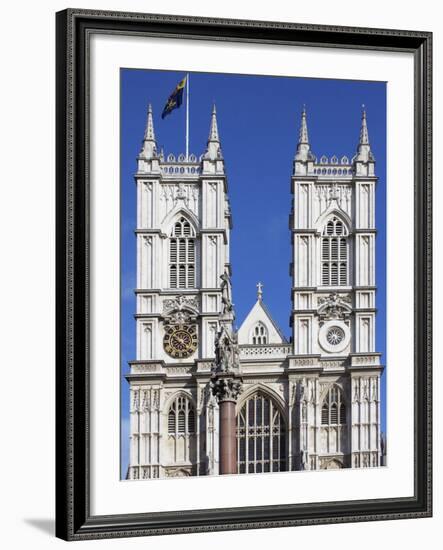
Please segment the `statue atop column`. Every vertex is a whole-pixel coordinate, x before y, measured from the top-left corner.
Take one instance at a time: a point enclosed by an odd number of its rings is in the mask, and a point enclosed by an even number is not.
[[[223,325],[215,337],[215,364],[217,372],[238,372],[240,364],[239,359],[239,354],[237,334],[235,332],[229,333]]]
[[[215,338],[215,360],[212,371],[211,386],[213,393],[219,401],[226,399],[235,401],[240,393],[242,383],[240,375],[240,360],[237,334],[233,326],[235,315],[232,299],[232,292],[229,274],[226,272],[220,276],[221,280],[222,308],[219,321],[220,326]]]
[[[238,337],[233,325],[235,315],[232,298],[230,275],[226,272],[221,275],[221,310],[219,320],[219,328],[215,340],[215,356],[210,383],[212,393],[216,398],[220,406],[219,415],[220,420],[219,437],[220,459],[220,474],[232,474],[237,473],[236,413],[235,415],[236,402],[242,390],[242,382],[238,341]]]

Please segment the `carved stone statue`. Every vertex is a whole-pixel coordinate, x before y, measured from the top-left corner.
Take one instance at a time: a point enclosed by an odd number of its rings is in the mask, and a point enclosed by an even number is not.
[[[308,461],[307,458],[307,451],[303,450],[301,450],[300,453],[300,458],[301,470],[306,470],[307,468]]]
[[[220,277],[222,281],[221,285],[222,299],[222,314],[225,315],[228,313],[232,314],[233,312],[232,294],[230,277],[226,271]]]
[[[165,322],[180,324],[185,324],[192,321],[195,321],[199,310],[198,301],[196,297],[187,297],[183,295],[179,295],[172,299],[166,299],[163,303],[163,315],[165,319]]]
[[[215,370],[218,372],[235,372],[239,370],[239,352],[237,339],[237,335],[234,333],[229,333],[226,327],[222,326],[215,339]]]

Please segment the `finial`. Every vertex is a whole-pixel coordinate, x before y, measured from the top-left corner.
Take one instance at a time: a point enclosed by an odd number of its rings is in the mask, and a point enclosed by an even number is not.
[[[360,134],[359,144],[362,145],[369,145],[369,141],[367,124],[366,115],[365,105],[363,103],[362,106],[362,120]]]
[[[211,119],[211,123],[209,135],[209,141],[219,141],[219,137],[218,130],[216,114],[216,107],[215,102],[213,105]]]
[[[145,140],[150,140],[155,141],[155,137],[153,121],[152,105],[149,102],[148,109],[147,122],[146,126],[145,135]]]
[[[263,286],[265,286],[260,282],[258,282],[256,286],[257,288],[257,297],[259,301],[262,301],[263,290]]]
[[[152,158],[157,155],[156,139],[155,136],[153,118],[152,106],[149,102],[148,106],[147,113],[146,129],[145,127],[144,137],[140,154],[144,158]]]
[[[208,140],[206,150],[204,157],[205,159],[214,161],[222,158],[220,142],[217,123],[216,111],[216,107],[214,102],[212,109],[211,120]]]
[[[312,156],[310,149],[309,138],[308,134],[307,121],[306,106],[304,103],[301,115],[301,120],[299,132],[299,137],[295,159],[297,161],[305,162],[309,160]]]
[[[301,124],[299,134],[299,144],[309,144],[309,139],[308,134],[307,123],[306,108],[304,103],[303,105]]]
[[[353,160],[353,161],[366,163],[370,161],[373,162],[375,159],[370,146],[368,130],[367,124],[367,120],[366,109],[364,104],[362,104],[361,124],[358,147],[357,148],[357,153]],[[373,170],[373,166],[371,169]]]

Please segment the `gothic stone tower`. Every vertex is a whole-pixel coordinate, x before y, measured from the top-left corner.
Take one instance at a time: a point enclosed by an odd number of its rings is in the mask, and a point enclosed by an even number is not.
[[[229,252],[229,237],[231,220],[227,191],[227,182],[218,131],[215,107],[212,112],[209,136],[205,153],[198,158],[194,155],[165,156],[157,150],[152,110],[149,105],[146,128],[135,176],[137,190],[137,260],[136,317],[136,360],[130,362],[130,372],[127,376],[131,397],[130,422],[130,463],[127,478],[138,479],[218,473],[218,405],[209,390],[210,367],[214,357],[214,343],[221,306],[220,276],[226,272],[230,275]]]
[[[290,222],[293,251],[292,275],[293,279],[292,302],[293,357],[289,357],[289,375],[297,386],[298,432],[293,445],[298,447],[295,467],[307,469],[380,466],[380,354],[375,352],[375,236],[375,189],[376,185],[375,162],[369,143],[366,114],[363,109],[360,137],[357,152],[351,162],[345,157],[320,158],[319,163],[310,150],[306,113],[303,109],[298,146],[293,165],[291,188],[294,198]]]

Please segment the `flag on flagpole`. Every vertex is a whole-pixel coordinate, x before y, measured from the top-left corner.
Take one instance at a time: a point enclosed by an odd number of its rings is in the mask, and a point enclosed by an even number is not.
[[[187,76],[185,76],[177,85],[176,87],[169,97],[163,110],[161,117],[163,119],[175,109],[180,107],[182,103],[183,99],[183,91],[187,83]]]

